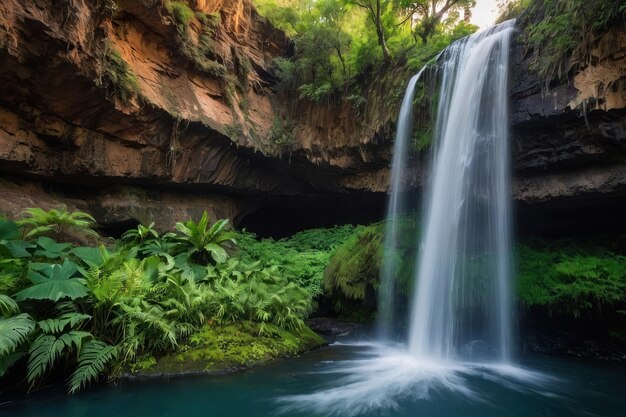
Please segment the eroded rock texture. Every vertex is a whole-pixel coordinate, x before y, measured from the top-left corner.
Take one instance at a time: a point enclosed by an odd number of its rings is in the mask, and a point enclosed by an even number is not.
[[[189,2],[193,15],[184,23],[159,0],[4,0],[0,6],[0,176],[0,211],[15,215],[28,206],[49,207],[62,202],[94,213],[101,224],[112,227],[155,218],[162,227],[171,227],[174,222],[207,209],[216,217],[226,216],[239,222],[248,214],[277,207],[316,207],[332,212],[359,209],[351,201],[375,214],[382,210],[389,179],[389,166],[395,118],[409,71],[403,67],[389,68],[363,90],[365,104],[357,108],[344,99],[311,104],[279,91],[272,67],[274,58],[292,54],[292,42],[257,14],[249,0],[197,0]],[[512,90],[512,111],[516,198],[528,205],[546,204],[623,204],[626,193],[625,151],[626,43],[623,27],[617,27],[599,39],[589,64],[581,65],[568,84],[553,86],[547,97],[542,94],[539,81],[530,73],[522,44],[515,48]],[[424,173],[414,173],[411,185],[419,186]]]

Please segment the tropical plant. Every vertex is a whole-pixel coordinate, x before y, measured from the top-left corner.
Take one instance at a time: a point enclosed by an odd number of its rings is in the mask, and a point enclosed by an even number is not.
[[[33,285],[17,293],[14,298],[18,301],[22,301],[26,299],[56,301],[66,298],[73,300],[87,296],[87,289],[83,278],[77,277],[78,271],[76,264],[66,259],[63,264],[31,264],[31,270],[29,273],[29,277]]]
[[[20,233],[18,225],[12,221],[4,220],[0,220],[0,259],[15,258],[22,258],[29,257],[30,253],[26,249],[30,247],[26,242],[20,240]]]
[[[28,342],[31,334],[35,328],[36,324],[30,315],[24,313],[6,318],[0,318],[0,378],[20,359],[26,355],[27,351],[23,348]]]
[[[134,244],[139,244],[147,242],[145,241],[155,240],[159,238],[159,234],[155,227],[155,223],[153,222],[146,226],[139,224],[136,229],[131,229],[122,234],[121,238],[123,242]]]
[[[233,232],[225,230],[229,223],[227,219],[221,219],[210,225],[207,212],[205,211],[200,219],[197,223],[192,220],[176,223],[176,229],[182,234],[178,238],[176,252],[185,252],[190,260],[205,265],[210,262],[221,263],[226,261],[228,254],[223,246],[227,244],[236,244],[235,236]]]
[[[159,235],[151,225],[128,232],[115,247],[78,247],[36,234],[58,230],[44,228],[31,235],[33,241],[29,243],[19,240],[19,229],[15,223],[0,223],[0,316],[0,377],[11,370],[26,371],[24,379],[31,388],[46,381],[54,373],[71,373],[67,389],[73,393],[104,375],[115,375],[125,369],[138,369],[135,361],[179,350],[211,323],[225,324],[251,320],[255,329],[269,340],[280,330],[281,334],[304,334],[304,318],[311,310],[311,288],[299,286],[297,274],[309,270],[308,274],[319,274],[325,258],[336,241],[322,232],[303,234],[292,243],[274,242],[281,252],[288,247],[292,276],[285,275],[281,265],[249,260],[229,259],[224,246],[235,243],[233,232],[226,231],[227,221],[222,219],[211,226],[205,212],[198,223],[191,221],[178,224],[179,234],[169,233]],[[239,253],[250,257],[266,244],[261,242],[256,251]],[[256,238],[242,234],[252,243]],[[300,259],[296,257],[299,251],[306,252]],[[312,262],[299,262],[308,256]],[[264,256],[273,257],[268,249]],[[27,366],[15,366],[18,362]]]
[[[280,327],[293,331],[301,329],[304,325],[303,319],[311,312],[312,302],[310,294],[301,287],[281,276],[277,266],[265,267],[259,262],[248,264],[231,258],[227,263],[218,265],[212,269],[213,274],[208,274],[215,276],[210,285],[213,293],[210,306],[216,319],[223,324],[246,320],[256,321],[262,323],[272,323]]]
[[[70,379],[69,384],[69,393],[74,393],[84,387],[89,383],[97,379],[109,365],[117,359],[119,353],[117,347],[109,345],[99,340],[89,340],[83,346],[78,356],[78,362],[77,367]]]
[[[0,220],[0,293],[11,293],[21,288],[24,284],[29,259],[31,255],[29,251],[32,247],[32,245],[19,239],[21,234],[17,225],[13,222],[4,220]]]
[[[80,211],[68,212],[66,206],[60,206],[60,207],[46,211],[40,208],[27,208],[23,214],[22,219],[17,222],[17,224],[29,230],[26,234],[26,238],[33,238],[41,235],[50,234],[58,241],[65,234],[71,232],[75,232],[80,235],[98,238],[99,234],[90,227],[95,223],[95,219],[88,214]]]

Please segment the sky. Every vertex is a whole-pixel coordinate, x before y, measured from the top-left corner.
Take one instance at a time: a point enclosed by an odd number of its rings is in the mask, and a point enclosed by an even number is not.
[[[497,0],[476,0],[476,6],[472,10],[472,15],[471,22],[476,25],[483,29],[493,24],[497,16]]]

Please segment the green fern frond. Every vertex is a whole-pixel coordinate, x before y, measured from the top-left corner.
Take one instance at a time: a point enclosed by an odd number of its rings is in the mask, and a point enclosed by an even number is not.
[[[30,315],[24,313],[5,319],[0,317],[0,357],[4,357],[11,354],[21,345],[26,342],[35,328],[35,322]]]
[[[19,312],[19,308],[16,302],[10,297],[8,295],[0,294],[0,314],[5,317],[11,316]]]
[[[71,351],[73,347],[76,351],[80,351],[83,339],[92,337],[91,333],[79,331],[71,331],[58,336],[47,334],[42,334],[34,340],[29,350],[29,358],[27,368],[27,380],[32,386],[37,379],[52,369],[56,361],[64,351]]]
[[[91,340],[85,344],[79,355],[77,368],[70,378],[69,385],[69,394],[74,393],[87,385],[96,379],[113,361],[117,359],[119,352],[117,346],[112,346],[98,340]]]

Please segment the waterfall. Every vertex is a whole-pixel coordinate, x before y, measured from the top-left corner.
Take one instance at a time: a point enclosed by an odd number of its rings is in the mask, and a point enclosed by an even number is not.
[[[280,398],[286,409],[327,416],[379,415],[378,409],[398,410],[402,401],[428,408],[428,403],[415,400],[441,399],[440,393],[446,391],[462,398],[451,402],[456,404],[455,414],[466,413],[466,401],[489,401],[480,395],[485,386],[484,380],[518,391],[526,384],[533,393],[546,390],[545,386],[553,380],[548,376],[516,366],[510,359],[512,326],[509,287],[511,241],[510,220],[510,167],[508,143],[508,77],[509,43],[515,22],[509,21],[454,43],[438,58],[441,74],[430,179],[424,203],[422,233],[415,268],[415,286],[411,309],[408,346],[380,342],[370,343],[368,353],[356,359],[339,361],[330,372],[337,376],[330,386],[312,393]],[[407,162],[407,144],[410,133],[410,109],[418,73],[409,83],[398,122],[385,246],[392,251],[399,248],[398,234],[407,231],[397,218],[402,211],[401,180]],[[394,300],[397,275],[392,262],[381,272],[379,326],[380,336],[387,336],[393,328]],[[440,415],[441,407],[411,410],[411,414]],[[354,347],[364,347],[363,342],[355,342]]]
[[[398,263],[396,257],[399,241],[399,216],[406,211],[405,198],[403,194],[402,179],[407,167],[409,146],[412,138],[413,112],[413,101],[416,85],[424,70],[423,68],[415,75],[409,81],[401,107],[397,122],[396,134],[393,153],[390,193],[387,210],[387,221],[385,225],[384,250],[384,255],[380,278],[380,284],[378,290],[378,302],[377,335],[379,339],[386,340],[394,336],[396,328],[396,319],[397,267]]]
[[[440,360],[451,359],[508,361],[510,357],[511,321],[509,286],[511,237],[510,224],[510,170],[508,142],[508,78],[509,44],[515,21],[510,21],[459,41],[448,47],[441,58],[443,69],[434,142],[433,166],[425,204],[423,231],[416,268],[416,280],[410,320],[408,347],[410,354],[418,358]]]

